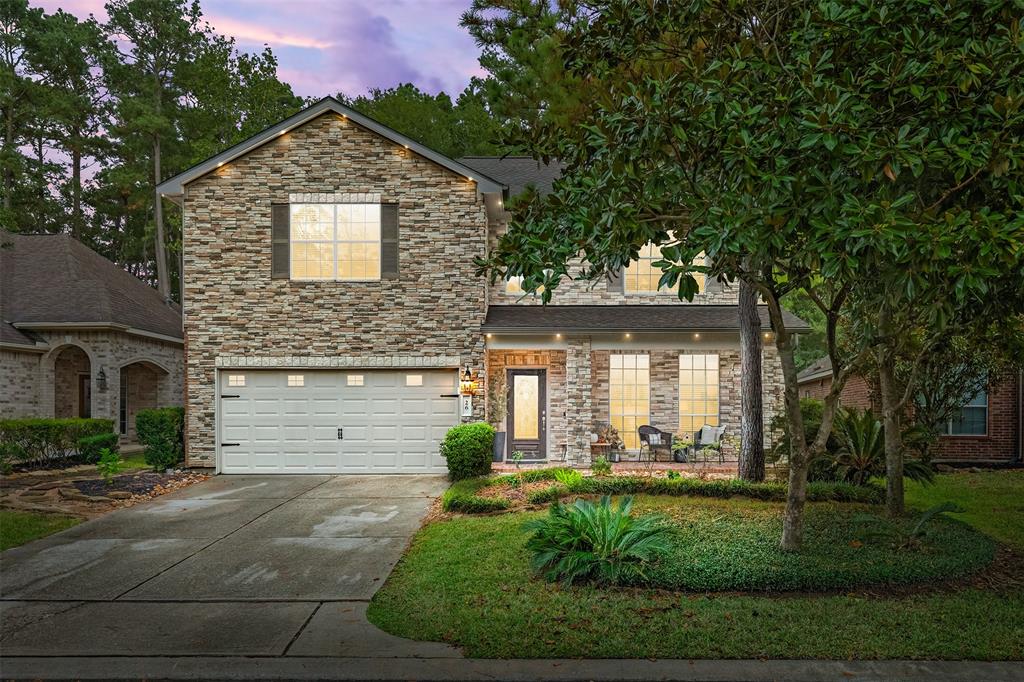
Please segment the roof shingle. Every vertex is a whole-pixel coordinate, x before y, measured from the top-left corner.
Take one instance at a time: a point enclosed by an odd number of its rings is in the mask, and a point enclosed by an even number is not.
[[[67,235],[33,235],[0,233],[0,319],[5,327],[20,323],[86,323],[123,325],[140,330],[182,339],[180,307],[164,302],[157,291],[118,266]],[[16,343],[31,343],[24,333],[12,328],[0,330],[0,340]],[[11,330],[23,339],[16,341]]]
[[[552,190],[554,181],[561,175],[564,165],[557,160],[544,164],[530,157],[518,156],[470,156],[461,158],[457,161],[509,187],[509,196],[515,196],[521,193],[529,186],[535,186],[541,195],[548,195]]]

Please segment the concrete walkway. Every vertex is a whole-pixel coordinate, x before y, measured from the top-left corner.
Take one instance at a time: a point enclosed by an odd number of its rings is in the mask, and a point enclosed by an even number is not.
[[[459,651],[443,644],[415,642],[387,635],[366,621],[366,606],[400,557],[430,505],[447,484],[439,477],[379,476],[221,476],[148,503],[118,511],[0,555],[0,679],[129,679],[558,680],[1024,680],[1024,669],[1019,664],[979,663],[762,661],[496,661],[463,659]]]

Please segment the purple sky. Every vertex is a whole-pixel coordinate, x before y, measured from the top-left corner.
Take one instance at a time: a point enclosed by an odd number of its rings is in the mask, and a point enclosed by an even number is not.
[[[279,59],[279,76],[301,96],[323,96],[341,91],[349,95],[363,94],[370,87],[387,88],[406,81],[434,94],[442,89],[455,97],[466,85],[472,75],[483,75],[477,61],[478,50],[469,36],[458,24],[459,15],[470,5],[468,0],[200,0],[205,18],[217,33],[235,37],[241,50],[258,51],[267,43]],[[33,0],[31,4],[43,7],[49,13],[59,8],[84,18],[91,13],[105,21],[104,0]]]

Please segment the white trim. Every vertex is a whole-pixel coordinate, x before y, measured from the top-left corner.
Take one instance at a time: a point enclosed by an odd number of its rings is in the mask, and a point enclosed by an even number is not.
[[[50,346],[46,344],[35,344],[31,345],[27,344],[22,344],[7,342],[0,342],[0,350],[5,350],[25,352],[46,353],[50,348]]]
[[[286,369],[317,369],[395,369],[418,368],[448,369],[462,367],[459,355],[433,356],[383,355],[357,356],[342,355],[336,356],[253,356],[216,356],[215,366],[221,368]]]

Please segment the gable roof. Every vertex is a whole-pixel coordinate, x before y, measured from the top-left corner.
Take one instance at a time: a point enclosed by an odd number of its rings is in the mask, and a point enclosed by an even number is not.
[[[797,379],[798,383],[832,376],[832,366],[830,357],[826,356],[819,359],[798,373]]]
[[[571,332],[665,332],[701,331],[739,332],[738,305],[669,304],[661,305],[637,305],[623,304],[619,305],[490,305],[482,329],[488,332],[528,333]],[[783,315],[787,328],[794,332],[810,331],[808,325],[785,309]],[[762,328],[771,329],[767,306],[758,306]]]
[[[157,291],[118,266],[69,236],[61,234],[32,235],[0,233],[0,342],[27,344],[35,343],[26,329],[73,324],[121,327],[127,331],[141,331],[182,340],[180,307],[165,303]]]
[[[329,112],[348,118],[357,124],[399,145],[406,147],[421,156],[455,173],[476,182],[481,193],[500,193],[505,189],[504,185],[478,171],[439,153],[344,105],[333,97],[326,97],[284,120],[171,178],[158,185],[157,190],[163,196],[175,200],[183,195],[184,185],[270,141],[275,137]]]
[[[535,186],[542,196],[552,192],[554,181],[560,177],[565,165],[557,159],[545,164],[531,157],[525,156],[468,156],[459,158],[458,161],[482,174],[495,179],[508,186],[510,195],[515,196],[521,193],[529,186]]]

